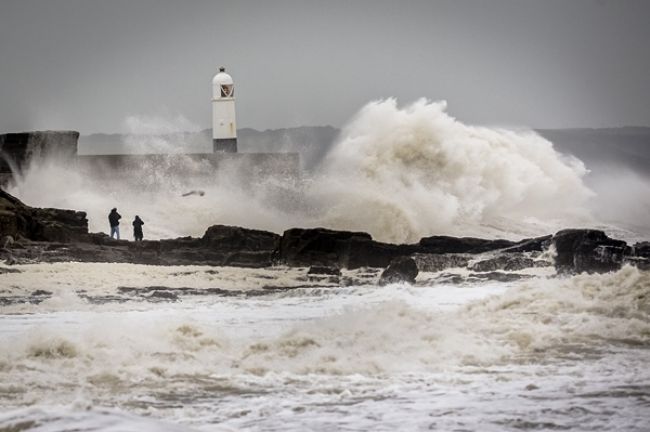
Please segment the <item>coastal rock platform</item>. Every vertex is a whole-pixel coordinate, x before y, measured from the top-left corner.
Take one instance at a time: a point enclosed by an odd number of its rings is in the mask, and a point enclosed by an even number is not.
[[[201,238],[188,237],[138,242],[115,240],[102,233],[89,233],[86,213],[73,210],[31,208],[0,188],[0,258],[11,264],[67,261],[148,264],[155,265],[202,265],[259,268],[277,265],[337,269],[388,268],[393,263],[385,278],[386,282],[402,280],[412,282],[418,272],[440,272],[450,268],[464,268],[481,278],[510,279],[509,272],[554,265],[557,273],[605,272],[618,270],[626,263],[645,269],[650,268],[650,258],[647,241],[630,247],[625,241],[610,238],[602,231],[590,229],[568,229],[551,235],[518,241],[499,239],[494,240],[462,237],[436,236],[423,238],[416,244],[392,244],[374,241],[368,233],[330,230],[323,228],[292,228],[281,234],[232,226],[218,225],[209,226]]]

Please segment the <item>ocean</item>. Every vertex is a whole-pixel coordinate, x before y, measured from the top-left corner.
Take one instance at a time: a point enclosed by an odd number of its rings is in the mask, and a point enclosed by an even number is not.
[[[393,431],[650,430],[650,274],[629,266],[611,274],[558,276],[552,267],[525,269],[520,280],[505,282],[466,280],[468,269],[444,269],[446,275],[420,272],[415,284],[378,285],[379,269],[346,270],[338,277],[308,275],[308,269],[279,266],[262,269],[219,267],[70,263],[0,266],[0,432],[159,431]],[[369,232],[376,241],[411,244],[428,235],[446,235],[517,239],[549,234],[568,227],[604,227],[611,236],[632,242],[648,238],[647,211],[631,212],[625,203],[640,201],[648,182],[603,182],[618,201],[602,198],[583,181],[590,170],[577,158],[556,151],[552,143],[531,131],[465,125],[446,113],[446,103],[420,100],[402,108],[390,99],[369,103],[351,121],[314,169],[300,178],[271,178],[258,182],[226,167],[206,177],[205,166],[180,178],[161,167],[148,167],[149,176],[103,176],[80,172],[55,160],[36,160],[17,176],[7,191],[31,206],[69,208],[87,212],[90,232],[106,232],[108,210],[117,206],[128,229],[135,213],[143,218],[145,239],[201,236],[210,225],[226,224],[277,232],[294,227],[316,227]],[[184,143],[159,141],[155,132],[130,136],[127,146],[154,138],[159,152]],[[602,209],[628,217],[628,226],[603,217]]]
[[[450,284],[438,281],[437,274],[421,273],[414,286],[365,284],[346,286],[308,278],[306,268],[243,269],[224,267],[164,267],[123,264],[57,263],[19,266],[21,273],[0,273],[0,431],[187,431],[472,430],[496,431],[513,430],[648,431],[650,416],[650,274],[628,266],[613,274],[557,277],[549,267],[527,271],[534,277],[510,283],[489,282]],[[341,280],[352,280],[366,270],[345,271]],[[176,289],[177,298],[158,294]]]

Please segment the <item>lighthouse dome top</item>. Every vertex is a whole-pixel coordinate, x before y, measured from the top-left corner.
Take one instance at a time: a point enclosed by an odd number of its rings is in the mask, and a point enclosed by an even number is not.
[[[224,67],[220,67],[219,69],[219,73],[216,74],[213,79],[213,84],[226,85],[231,85],[233,84],[233,80],[231,76],[229,74],[225,72],[225,68]]]
[[[214,77],[212,81],[213,93],[213,100],[230,100],[234,99],[234,83],[232,77],[226,73],[224,67],[220,67],[219,72]]]

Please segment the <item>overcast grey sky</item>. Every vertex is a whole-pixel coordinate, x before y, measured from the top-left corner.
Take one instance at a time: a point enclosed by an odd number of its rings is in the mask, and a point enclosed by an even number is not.
[[[450,114],[468,123],[556,128],[650,125],[650,0],[308,1],[94,0],[0,0],[0,132],[34,129],[75,129],[85,133],[122,131],[127,115],[175,117],[181,115],[200,127],[209,127],[211,78],[223,64],[236,82],[238,126],[260,129],[312,125],[342,126],[369,100],[395,96],[402,105],[420,97],[448,100]]]

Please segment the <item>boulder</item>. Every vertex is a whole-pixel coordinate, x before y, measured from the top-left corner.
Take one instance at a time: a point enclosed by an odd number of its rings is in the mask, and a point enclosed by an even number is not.
[[[587,229],[569,229],[560,231],[553,236],[552,243],[556,251],[555,266],[558,273],[579,273],[583,272],[594,273],[600,273],[618,270],[631,250],[624,241],[609,238],[603,231]]]
[[[336,231],[322,228],[306,229],[294,228],[284,232],[280,242],[278,257],[284,263],[291,266],[308,266],[315,265],[331,267],[354,269],[366,267],[386,268],[396,257],[409,255],[418,251],[419,247],[415,245],[396,245],[374,241],[369,234],[362,232]]]
[[[288,265],[295,266],[306,266],[315,265],[335,267],[346,267],[352,243],[358,244],[373,240],[369,234],[360,232],[336,231],[322,228],[306,229],[294,228],[284,232],[280,241],[279,250],[279,258]]]
[[[350,242],[342,261],[343,267],[350,269],[355,269],[365,267],[386,268],[396,258],[402,256],[409,256],[418,251],[417,245],[399,245],[377,242],[371,239],[367,239],[353,238]]]
[[[396,283],[405,282],[413,284],[418,274],[418,268],[414,259],[405,255],[404,257],[399,257],[393,260],[390,264],[382,273],[380,277],[379,284],[384,285],[392,283]]]
[[[243,228],[234,226],[215,225],[208,228],[202,238],[202,246],[217,250],[238,251],[266,251],[273,252],[279,247],[280,235],[270,232]]]

